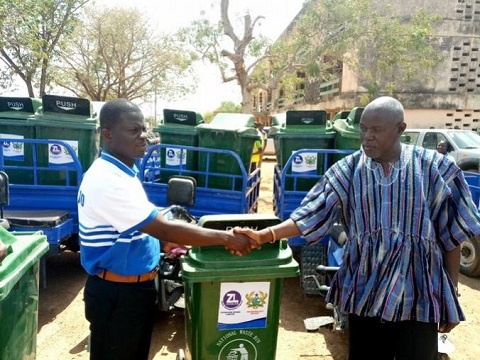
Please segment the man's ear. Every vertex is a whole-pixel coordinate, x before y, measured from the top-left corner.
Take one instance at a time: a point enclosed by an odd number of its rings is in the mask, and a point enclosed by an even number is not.
[[[107,141],[111,139],[111,134],[110,129],[104,128],[102,128],[101,131],[101,135],[104,140]]]
[[[405,122],[401,122],[403,123],[399,124],[399,132],[400,136],[405,130],[406,128],[406,124]]]

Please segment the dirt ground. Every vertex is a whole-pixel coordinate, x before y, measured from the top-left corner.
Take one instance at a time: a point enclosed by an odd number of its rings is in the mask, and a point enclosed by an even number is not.
[[[63,359],[88,359],[87,345],[88,339],[88,324],[84,317],[82,295],[86,276],[80,265],[78,254],[64,253],[57,256],[52,256],[47,259],[47,288],[40,290],[37,344],[37,360]],[[314,332],[306,332],[303,321],[306,318],[327,315],[331,315],[321,298],[303,295],[298,278],[285,279],[280,314],[280,321],[277,345],[277,360],[341,360],[346,359],[347,338],[345,333],[333,332],[326,327]],[[456,351],[449,356],[453,360],[471,360],[480,358],[480,343],[477,338],[480,333],[480,278],[469,278],[461,275],[459,287],[461,302],[467,317],[467,321],[458,326],[448,337],[456,345]],[[185,344],[183,315],[174,314],[166,316],[158,317],[154,330],[150,355],[150,360],[174,360],[179,349],[183,349]],[[259,209],[259,213],[272,213],[272,178],[275,161],[264,161],[262,165],[262,182]]]

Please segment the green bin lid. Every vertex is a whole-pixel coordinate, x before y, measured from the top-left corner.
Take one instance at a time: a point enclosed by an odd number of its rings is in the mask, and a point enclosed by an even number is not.
[[[298,275],[298,265],[293,259],[291,250],[286,241],[282,240],[275,243],[262,245],[261,250],[254,250],[250,253],[241,257],[233,255],[222,247],[195,247],[190,250],[182,265],[184,278],[188,281],[197,282],[203,281],[254,280],[269,278],[293,277]],[[224,215],[206,215],[199,218],[198,225],[207,228],[219,230],[229,230],[235,227],[246,227],[257,230],[278,224],[282,221],[274,214],[226,214]]]
[[[334,127],[338,136],[345,138],[359,140],[360,138],[360,133],[357,126],[357,128],[353,127],[345,126],[343,126],[343,124],[335,122]]]
[[[34,117],[28,118],[28,124],[32,124],[37,126],[59,128],[83,129],[92,130],[96,130],[100,127],[97,118],[88,118],[80,116],[70,115],[65,114],[45,113],[37,113]]]
[[[234,227],[248,227],[257,230],[261,229],[281,223],[281,220],[276,216],[272,214],[226,214],[222,215],[203,215],[198,221],[198,226],[219,230],[228,230]]]
[[[285,112],[286,113],[281,113],[273,115],[272,118],[271,127],[284,127],[286,122],[286,117],[287,113]]]
[[[163,124],[158,126],[153,129],[154,132],[161,134],[169,134],[188,135],[188,134],[192,135],[196,135],[197,133],[197,127],[193,126],[188,126],[179,124],[175,124],[171,123],[173,124]]]
[[[364,109],[363,107],[356,107],[352,109],[348,115],[347,118],[348,123],[353,126],[357,125],[360,123],[360,119]]]
[[[314,126],[317,127],[326,126],[327,122],[326,120],[327,114],[325,110],[291,110],[286,112],[286,122],[285,124],[286,128],[293,126],[307,126],[310,128]]]
[[[88,99],[72,97],[51,95],[44,95],[42,98],[42,106],[41,110],[44,114],[51,113],[56,114],[60,114],[72,116],[79,116],[83,118],[91,118],[93,115],[93,107],[91,103]]]
[[[0,226],[0,238],[8,248],[8,254],[0,264],[0,302],[9,295],[11,290],[28,270],[32,266],[48,251],[49,246],[45,235],[33,233],[27,233],[23,234],[20,232],[13,234],[9,232],[4,228]]]
[[[192,111],[180,110],[168,109],[164,109],[163,112],[164,116],[163,123],[166,124],[173,124],[185,126],[195,126],[199,124],[203,123],[203,117],[198,113]]]
[[[359,139],[360,135],[360,131],[359,126],[360,118],[364,108],[356,107],[351,110],[346,118],[338,118],[333,121],[333,129],[337,132],[339,136],[346,138],[353,139]]]
[[[38,99],[26,97],[0,97],[0,118],[21,119],[25,119],[30,116],[33,116],[37,109],[40,107],[41,101]]]
[[[272,244],[265,244],[258,250],[254,250],[248,254],[241,256],[233,255],[223,247],[219,246],[201,247],[194,247],[190,249],[186,256],[181,258],[182,272],[183,279],[188,282],[232,281],[250,281],[279,278],[294,277],[299,275],[299,267],[297,262],[293,258],[292,251],[285,238]]]
[[[255,128],[255,118],[252,114],[234,113],[217,113],[214,117],[210,123],[211,126],[219,128],[234,129],[238,129],[246,127],[250,127]]]
[[[199,134],[200,135],[204,135],[209,134],[213,136],[217,133],[226,134],[234,134],[235,136],[239,136],[247,138],[256,137],[254,138],[259,138],[260,136],[257,129],[253,127],[236,128],[232,126],[233,127],[227,127],[220,125],[211,123],[207,124],[205,123],[197,126],[196,128]]]
[[[325,126],[294,126],[282,128],[278,129],[278,131],[272,133],[272,137],[286,137],[290,136],[295,137],[301,137],[301,136],[313,138],[321,137],[322,138],[333,136],[335,135],[335,132],[331,122],[330,122]]]
[[[338,119],[346,119],[350,113],[350,111],[341,111],[337,112],[332,121],[334,121]]]

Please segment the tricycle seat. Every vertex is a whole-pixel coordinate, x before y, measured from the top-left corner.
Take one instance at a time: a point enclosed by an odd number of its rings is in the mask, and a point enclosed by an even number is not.
[[[4,218],[7,219],[11,226],[28,227],[55,227],[65,222],[70,216],[68,211],[64,210],[55,210],[8,210],[4,211]]]

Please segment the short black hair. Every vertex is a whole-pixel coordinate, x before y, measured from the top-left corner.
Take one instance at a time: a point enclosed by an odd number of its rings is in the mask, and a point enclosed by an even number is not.
[[[105,128],[109,129],[113,127],[117,121],[119,121],[122,116],[127,113],[137,112],[141,113],[141,109],[136,105],[130,101],[123,98],[107,101],[102,107],[99,116],[100,128]]]

